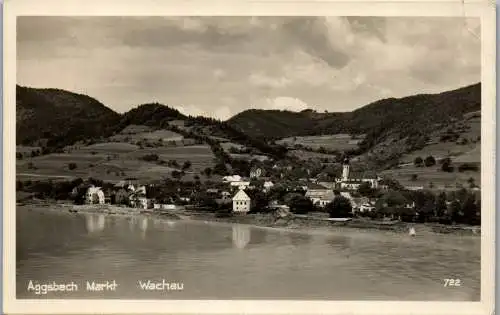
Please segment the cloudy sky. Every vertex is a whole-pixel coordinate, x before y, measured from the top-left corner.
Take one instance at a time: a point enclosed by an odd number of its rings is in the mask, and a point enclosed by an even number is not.
[[[418,93],[433,93],[457,88],[480,81],[480,20],[457,17],[174,17],[19,17],[17,24],[17,83],[23,86],[64,89],[92,96],[117,112],[123,112],[144,103],[159,102],[176,108],[187,114],[204,115],[225,119],[249,108],[301,110],[307,108],[323,111],[349,111],[382,98],[401,97]]]

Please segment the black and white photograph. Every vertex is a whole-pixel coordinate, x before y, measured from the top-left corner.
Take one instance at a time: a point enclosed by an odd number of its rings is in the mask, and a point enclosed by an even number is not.
[[[334,11],[310,15],[157,15],[20,15],[15,18],[15,81],[10,82],[15,120],[10,125],[15,160],[12,164],[15,199],[8,211],[15,221],[11,229],[16,246],[12,249],[13,298],[17,301],[85,300],[90,304],[100,300],[216,301],[220,300],[267,301],[317,301],[484,302],[482,263],[482,247],[485,240],[484,220],[490,220],[495,207],[492,193],[494,120],[493,99],[485,97],[483,29],[481,16],[419,16],[369,15],[336,15]],[[491,137],[485,148],[484,136]]]

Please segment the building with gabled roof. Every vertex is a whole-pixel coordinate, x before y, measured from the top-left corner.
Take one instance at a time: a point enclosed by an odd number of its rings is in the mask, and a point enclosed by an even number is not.
[[[240,189],[234,196],[232,199],[233,203],[233,212],[238,213],[246,213],[250,211],[251,205],[251,199],[244,191]]]

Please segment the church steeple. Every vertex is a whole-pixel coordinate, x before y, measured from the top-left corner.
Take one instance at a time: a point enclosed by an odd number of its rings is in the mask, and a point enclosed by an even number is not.
[[[342,181],[347,181],[349,177],[349,167],[350,169],[349,163],[349,159],[346,157],[345,159],[344,157],[343,164]]]

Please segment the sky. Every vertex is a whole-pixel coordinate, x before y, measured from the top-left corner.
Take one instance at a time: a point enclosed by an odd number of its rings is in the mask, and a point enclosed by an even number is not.
[[[476,18],[449,17],[161,17],[17,17],[17,84],[24,86],[43,88],[57,88],[85,94],[95,98],[120,114],[145,103],[157,102],[176,108],[185,114],[208,116],[224,120],[245,110],[253,108],[291,110],[298,111],[306,109],[334,112],[350,111],[381,99],[391,97],[402,97],[422,93],[437,93],[480,82],[481,68],[480,21]]]

